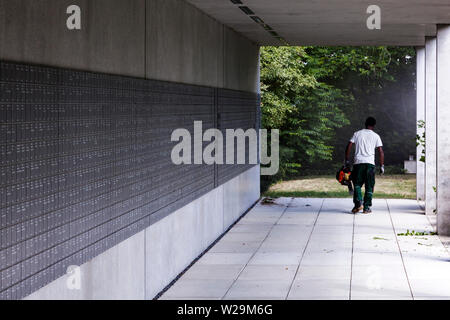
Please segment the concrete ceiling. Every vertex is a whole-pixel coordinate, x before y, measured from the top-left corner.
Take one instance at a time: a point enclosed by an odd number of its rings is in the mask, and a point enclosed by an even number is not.
[[[450,0],[300,0],[241,0],[242,4],[233,4],[231,0],[186,0],[207,14],[257,43],[261,45],[281,45],[285,44],[294,45],[383,45],[420,46],[424,45],[426,36],[436,36],[436,24],[450,24]],[[369,30],[365,24],[369,16],[366,12],[369,5],[378,5],[381,10],[381,30]],[[266,24],[270,26],[284,41],[278,39],[241,10],[239,6],[246,6]]]

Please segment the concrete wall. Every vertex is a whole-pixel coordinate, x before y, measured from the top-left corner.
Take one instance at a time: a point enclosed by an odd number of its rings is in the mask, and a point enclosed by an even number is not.
[[[195,84],[254,92],[257,92],[259,79],[258,72],[259,66],[258,62],[259,47],[240,35],[207,16],[189,4],[179,0],[147,0],[146,73],[147,78]]]
[[[417,111],[417,116],[416,114],[417,121],[425,121],[425,48],[423,47],[416,48],[417,52],[417,69],[416,74],[417,78],[416,85],[417,95],[416,93],[417,101],[416,105]],[[416,180],[417,200],[425,201],[425,165],[420,159],[422,155],[423,147],[419,145],[416,152],[417,166]],[[421,128],[417,128],[417,135],[422,136],[424,129]]]
[[[258,59],[259,47],[245,38],[206,15],[196,8],[182,0],[75,0],[0,0],[0,59],[99,72],[132,76],[256,92],[258,85]],[[67,15],[66,8],[73,4],[80,5],[82,12],[82,30],[68,30],[66,26]]]
[[[434,214],[436,207],[436,193],[434,189],[437,185],[436,176],[436,120],[436,38],[431,38],[431,37],[426,40],[425,52],[426,58],[426,65],[425,84],[426,82],[425,94],[426,98],[425,115],[426,127],[425,125],[426,139],[426,144],[425,148],[426,152],[425,173],[425,199],[426,197],[425,208],[426,214]]]
[[[97,0],[93,1],[85,0],[0,0],[0,59],[101,72],[141,77],[145,77],[145,10],[145,0]],[[70,4],[78,4],[82,10],[82,30],[71,31],[67,29],[66,24],[67,17],[66,10]]]
[[[0,0],[0,59],[147,78],[257,92],[258,88],[259,50],[258,46],[204,14],[194,7],[181,0],[78,0],[74,1],[58,0]],[[161,290],[199,254],[259,198],[259,168],[255,167],[195,201],[81,266],[82,282],[81,290],[67,290],[66,277],[62,277],[31,295],[30,299],[150,299]],[[73,3],[82,8],[82,30],[70,31],[66,28],[66,8]]]
[[[187,83],[223,87],[223,53],[224,49],[223,36],[223,26],[183,1],[165,0],[147,0],[147,25],[146,48],[147,52],[146,59],[146,74],[148,78]]]
[[[219,236],[259,198],[259,167],[256,166],[202,197],[189,204],[153,225],[81,266],[81,290],[69,290],[67,286],[68,276],[64,276],[26,298],[30,300],[41,299],[151,299],[163,289]]]
[[[437,225],[438,233],[443,236],[450,236],[450,166],[449,162],[450,156],[450,89],[449,85],[450,77],[450,25],[442,25],[438,27],[437,40]]]

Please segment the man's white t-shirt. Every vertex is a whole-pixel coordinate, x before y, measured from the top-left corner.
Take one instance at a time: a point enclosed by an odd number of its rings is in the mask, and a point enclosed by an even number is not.
[[[356,145],[356,149],[354,161],[354,164],[360,164],[367,163],[375,165],[375,149],[383,146],[380,136],[372,130],[366,129],[362,129],[362,130],[355,132],[353,136],[349,141]]]

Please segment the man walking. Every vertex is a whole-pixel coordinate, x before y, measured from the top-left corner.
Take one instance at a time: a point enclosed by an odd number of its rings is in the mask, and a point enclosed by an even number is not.
[[[373,131],[376,124],[375,118],[370,117],[366,120],[365,125],[366,129],[363,129],[354,133],[347,146],[345,153],[345,166],[350,167],[351,165],[349,160],[352,147],[354,143],[356,148],[353,168],[351,176],[354,186],[354,195],[353,197],[354,207],[351,212],[356,213],[362,210],[364,214],[371,213],[372,199],[375,183],[375,149],[378,150],[380,157],[380,174],[384,174],[384,153],[382,147],[382,142],[380,136]],[[365,185],[365,189],[364,200],[362,196],[362,186]]]

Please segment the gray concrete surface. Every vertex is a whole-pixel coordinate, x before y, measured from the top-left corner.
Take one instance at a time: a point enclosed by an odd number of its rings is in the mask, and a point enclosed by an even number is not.
[[[66,8],[73,3],[67,0],[0,0],[0,59],[123,75],[257,92],[259,79],[258,75],[259,47],[244,37],[184,1],[178,0],[101,0],[95,1],[81,0],[76,3],[82,8],[82,30],[70,32],[66,27]],[[150,299],[162,289],[249,207],[259,198],[259,168],[256,167],[174,213],[146,230],[128,239],[82,266],[82,290],[67,290],[66,276],[59,279],[31,295],[31,299]]]
[[[100,72],[133,76],[144,77],[144,57],[145,13],[142,9],[145,5],[144,0],[123,1],[119,0],[98,0],[94,1],[82,0],[76,2],[82,9],[82,30],[69,31],[66,26],[66,8],[74,2],[67,0],[14,0],[0,0],[0,59]]]
[[[259,17],[292,45],[400,45],[423,46],[425,42],[425,36],[436,36],[436,24],[450,24],[450,3],[446,0],[416,0],[412,2],[407,0],[381,0],[374,3],[369,3],[356,0],[329,1],[325,0],[312,1],[282,0],[276,1],[266,0],[243,0],[242,3],[247,6]],[[242,12],[238,6],[227,0],[187,0],[216,19],[252,40],[263,45],[279,45],[280,43],[263,28]],[[377,4],[381,10],[381,30],[369,30],[366,25],[366,21],[369,16],[367,9],[370,4]]]
[[[417,112],[416,114],[417,122],[421,121],[425,121],[425,74],[426,70],[425,57],[425,47],[416,47],[417,54],[416,61],[416,78],[417,76],[416,85],[416,104]],[[424,201],[425,199],[425,166],[424,162],[420,161],[421,156],[424,149],[422,145],[418,145],[416,151],[417,168],[416,177],[416,186],[417,200]],[[421,137],[425,129],[417,127],[417,135]]]
[[[448,125],[450,121],[450,92],[448,84],[450,75],[449,73],[450,67],[450,26],[441,26],[438,28],[437,43],[437,131],[438,129],[437,138],[437,211],[438,217],[437,221],[438,231],[440,235],[450,236],[450,167],[449,163],[450,155],[450,126]]]
[[[436,154],[437,150],[436,145],[436,121],[437,123],[436,113],[436,37],[426,39],[425,53],[426,57],[425,92],[426,97],[425,116],[426,126],[425,130],[426,134],[426,149],[425,178],[425,197],[426,201],[425,208],[426,214],[435,214],[436,206],[436,195],[435,188],[437,187],[436,170]]]
[[[382,299],[450,299],[450,254],[436,235],[413,236],[399,235],[408,231],[431,233],[434,228],[415,200],[374,200],[373,213],[368,215],[348,213],[353,205],[351,199],[323,199],[279,198],[274,205],[258,204],[243,218],[210,250],[195,264],[163,295],[161,299],[335,299],[343,300]]]
[[[242,36],[229,29],[224,29],[224,68],[223,87],[234,89],[242,88],[247,91],[258,92],[259,82],[259,47]]]
[[[65,26],[67,15],[64,10],[71,2],[64,0],[0,0],[0,59],[135,76],[252,91],[258,91],[258,44],[281,44],[229,1],[189,0],[211,17],[181,0],[143,0],[123,1],[117,0],[79,1],[82,11],[82,31],[68,31]],[[292,44],[369,44],[425,45],[425,36],[436,36],[436,23],[450,23],[450,4],[445,0],[426,1],[418,0],[413,5],[405,0],[394,2],[387,0],[381,1],[383,30],[369,32],[365,29],[366,5],[354,0],[332,4],[323,0],[313,2],[289,0],[272,1],[246,0],[245,3]],[[173,234],[169,245],[149,241],[156,235],[148,230],[129,239],[115,252],[106,252],[81,268],[87,275],[85,289],[94,284],[95,279],[114,279],[107,284],[102,280],[97,292],[64,292],[65,280],[61,278],[35,294],[35,298],[44,297],[91,298],[102,297],[126,283],[122,295],[109,294],[110,298],[149,298],[168,283],[178,269],[182,269],[207,242],[217,235],[219,225],[202,216],[206,205],[195,203],[185,208],[186,215],[174,215],[177,219],[200,229],[210,227],[208,232],[199,231],[199,238],[189,238],[191,235]],[[450,66],[450,27],[440,26],[437,32],[437,159],[438,210],[437,225],[441,234],[450,235],[449,179],[450,169],[446,164],[450,155],[449,136],[450,98],[447,83]],[[253,170],[249,180],[240,176],[217,191],[223,195],[223,228],[231,224],[258,194],[257,175]],[[135,269],[131,265],[119,263],[117,257],[123,257],[131,263],[147,260],[140,252],[143,242],[145,255],[148,249],[155,255],[179,251],[183,241],[174,240],[176,236],[193,242],[197,246],[183,252],[178,261],[171,260],[172,254],[155,259],[155,265],[148,264],[143,270],[138,269],[134,279],[121,275]],[[421,46],[418,50],[418,119],[425,119],[425,49]],[[165,218],[154,232],[158,234],[166,230],[178,230],[180,223]],[[418,162],[418,198],[425,199],[423,165]],[[136,256],[129,257],[121,251],[136,247]],[[165,270],[162,265],[168,261],[173,262],[174,270]],[[226,287],[230,279],[221,279],[221,285]],[[213,202],[218,195],[212,193],[208,195]],[[106,265],[115,267],[102,273]],[[247,250],[257,247],[255,240]],[[145,288],[138,284],[144,278]],[[202,222],[193,221],[199,217],[203,217]],[[266,257],[261,256],[258,261],[265,261]],[[245,283],[250,289],[253,284]]]
[[[258,70],[259,47],[241,35],[217,22],[186,2],[177,0],[147,0],[147,32],[146,43],[147,53],[146,74],[147,78],[211,86],[255,92],[259,81]]]
[[[186,2],[177,0],[147,0],[147,34],[146,43],[147,53],[146,74],[147,78],[219,87],[246,91],[257,92],[259,47],[234,31],[224,26]]]
[[[223,87],[223,32],[224,26],[206,15],[196,8],[182,1],[172,0],[147,0],[147,35],[146,40],[147,58],[146,74],[147,78],[179,82]]]
[[[30,300],[62,300],[105,299],[109,300],[122,299],[151,299],[163,289],[198,256],[213,242],[241,215],[259,198],[259,183],[254,183],[259,177],[259,167],[255,167],[180,209],[146,229],[100,255],[80,267],[81,273],[81,290],[70,290],[67,286],[68,275],[62,277],[27,297]]]
[[[153,79],[257,92],[259,46],[212,18],[190,4],[181,0],[98,0],[94,1],[82,0],[77,2],[81,9],[82,30],[68,30],[66,26],[66,9],[72,2],[68,0],[0,0],[0,59],[99,72],[149,78]]]
[[[145,295],[145,272],[144,268],[145,264],[145,232],[142,231],[116,246],[101,254],[90,261],[80,266],[80,289],[68,289],[67,282],[69,279],[69,275],[64,276],[52,282],[48,285],[27,297],[26,300],[80,300],[103,299],[109,300],[120,299],[144,299]]]

